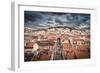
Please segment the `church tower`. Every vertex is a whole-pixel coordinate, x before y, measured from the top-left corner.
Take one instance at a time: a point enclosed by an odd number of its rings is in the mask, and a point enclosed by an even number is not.
[[[61,40],[60,36],[59,38],[58,36],[55,44],[54,52],[53,59],[54,60],[64,60],[65,58],[63,47]]]

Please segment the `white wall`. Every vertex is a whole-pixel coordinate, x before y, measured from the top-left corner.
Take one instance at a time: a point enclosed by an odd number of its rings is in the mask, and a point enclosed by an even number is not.
[[[10,66],[10,62],[11,60],[10,61],[11,56],[10,58],[11,48],[11,30],[10,32],[11,28],[11,1],[15,1],[13,0],[1,0],[0,3],[0,73],[11,73],[13,72],[9,70]],[[38,3],[41,2],[51,2],[55,3],[55,4],[60,2],[61,3],[72,4],[76,5],[74,4],[82,5],[91,6],[89,5],[96,6],[98,8],[97,13],[98,13],[97,16],[97,21],[96,28],[93,28],[97,31],[95,33],[98,35],[95,35],[96,39],[96,41],[93,41],[98,45],[96,45],[97,47],[95,48],[99,47],[99,45],[100,41],[99,43],[100,37],[99,39],[100,33],[99,35],[100,27],[100,20],[99,22],[100,16],[99,18],[100,14],[100,9],[99,0],[32,0]],[[89,67],[90,66],[85,67],[87,66],[83,67],[73,67],[58,69],[56,68],[51,70],[51,69],[46,70],[30,71],[28,72],[32,73],[34,72],[38,73],[42,72],[41,73],[43,72],[44,73],[53,73],[51,72],[60,73],[64,73],[62,72],[69,73],[74,73],[74,72],[78,73],[82,72],[80,73],[88,73],[86,72],[93,73],[99,73],[100,63],[99,64],[100,60],[100,53],[99,55],[100,48],[99,48],[97,53],[96,54],[98,58],[97,61],[98,66],[96,67],[91,66]],[[27,1],[32,1],[30,0],[26,0]],[[20,0],[20,1],[24,1],[24,0]],[[25,71],[23,72],[24,73],[25,73]],[[27,72],[29,71],[26,71]]]

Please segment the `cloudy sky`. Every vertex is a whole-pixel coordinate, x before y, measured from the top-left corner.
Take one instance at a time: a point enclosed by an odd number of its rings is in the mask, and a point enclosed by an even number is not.
[[[90,27],[90,14],[86,14],[72,13],[60,13],[56,12],[58,13],[54,12],[46,12],[32,11],[24,11],[24,26],[27,27],[35,28],[42,27],[55,26],[59,25],[63,26],[64,24],[64,26],[77,27],[85,27],[83,26],[87,27]]]

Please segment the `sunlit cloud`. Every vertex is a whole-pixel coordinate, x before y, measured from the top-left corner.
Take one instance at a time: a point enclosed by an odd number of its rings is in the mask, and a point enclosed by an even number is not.
[[[33,28],[40,27],[44,27],[51,26],[56,25],[54,26],[58,25],[62,25],[63,26],[64,25],[73,27],[77,26],[75,27],[80,26],[82,27],[83,25],[84,23],[84,26],[90,26],[90,14],[86,14],[72,13],[60,13],[48,12],[44,12],[30,11],[25,11],[24,14],[25,18],[24,16],[24,24],[26,28],[26,26],[29,27]],[[81,25],[82,23],[82,26]]]

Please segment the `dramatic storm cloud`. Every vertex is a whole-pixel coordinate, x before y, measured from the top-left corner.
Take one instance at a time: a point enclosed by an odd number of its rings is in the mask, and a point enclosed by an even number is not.
[[[74,27],[77,26],[75,27],[79,26],[77,27],[82,26],[80,27],[85,26],[90,26],[90,14],[86,14],[72,13],[63,13],[49,12],[44,12],[30,11],[24,11],[24,23],[25,27],[29,27],[34,28],[41,27],[54,26],[61,25]]]

